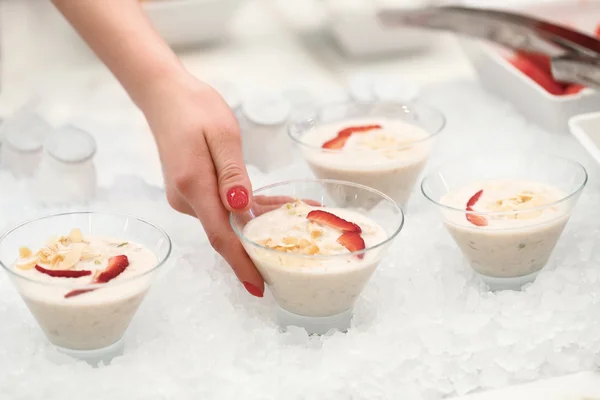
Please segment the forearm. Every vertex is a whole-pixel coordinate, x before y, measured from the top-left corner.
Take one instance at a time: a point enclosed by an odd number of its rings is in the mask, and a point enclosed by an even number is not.
[[[135,103],[141,108],[153,85],[158,85],[162,82],[183,73],[184,69],[177,57],[151,25],[137,0],[53,0],[54,4],[62,13],[120,82]]]

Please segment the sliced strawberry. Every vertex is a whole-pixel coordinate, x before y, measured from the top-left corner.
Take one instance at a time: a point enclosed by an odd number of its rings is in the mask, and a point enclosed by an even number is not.
[[[549,56],[542,54],[524,51],[520,51],[515,54],[515,59],[521,58],[533,63],[545,72],[551,76],[551,60]]]
[[[360,133],[367,132],[373,130],[382,129],[381,125],[376,124],[374,125],[357,126],[345,128],[338,132],[338,137],[349,137],[353,134],[356,133]]]
[[[307,214],[307,219],[321,224],[326,225],[345,232],[352,232],[361,233],[361,228],[356,224],[345,220],[335,215],[325,211],[319,210],[313,210]]]
[[[474,225],[479,226],[487,226],[488,222],[486,218],[482,216],[474,214],[468,213],[466,215],[466,219]],[[478,202],[480,198],[483,193],[483,190],[480,190],[471,197],[468,201],[466,207],[466,211],[470,212],[474,211],[473,206]]]
[[[322,148],[329,149],[339,149],[343,148],[345,144],[349,137],[345,137],[337,136],[336,137],[326,142],[322,145]]]
[[[480,190],[471,197],[468,201],[466,206],[467,208],[467,210],[472,211],[472,207],[478,202],[480,198],[483,193],[483,190]]]
[[[479,226],[487,226],[488,222],[486,218],[482,216],[474,214],[466,214],[466,219],[474,225]]]
[[[365,132],[378,129],[382,129],[382,125],[367,125],[363,126],[358,126],[345,128],[338,132],[338,135],[334,138],[326,142],[322,146],[322,148],[329,149],[339,149],[343,148],[348,139],[352,134]]]
[[[569,85],[568,85],[564,93],[564,95],[571,95],[576,94],[580,92],[584,89],[585,89],[585,86],[577,84],[571,84]]]
[[[94,289],[77,289],[79,290],[74,290],[66,294],[65,294],[64,298],[68,298],[76,296],[89,292],[96,290]]]
[[[599,23],[596,27],[595,31],[594,33],[597,38],[600,38],[600,25]]]
[[[359,232],[344,232],[336,241],[343,246],[351,252],[361,251],[365,249],[365,243]],[[362,259],[364,257],[364,253],[357,256]]]
[[[518,55],[510,60],[513,66],[514,66],[552,95],[561,95],[564,93],[564,89],[562,85],[554,80],[551,74],[546,71],[527,58]]]
[[[42,273],[53,277],[72,278],[77,278],[87,276],[93,273],[89,270],[52,270],[44,268],[36,264],[35,269]]]
[[[126,255],[120,255],[109,258],[107,268],[98,275],[94,280],[95,283],[106,283],[115,278],[123,272],[129,264],[128,259]]]

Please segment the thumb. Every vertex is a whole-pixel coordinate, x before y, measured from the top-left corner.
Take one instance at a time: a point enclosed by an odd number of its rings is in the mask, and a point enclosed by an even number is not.
[[[211,138],[207,136],[207,140],[217,175],[220,198],[226,209],[232,212],[246,211],[250,208],[252,201],[252,188],[243,159],[239,130],[233,130],[220,134],[216,143],[211,143]]]

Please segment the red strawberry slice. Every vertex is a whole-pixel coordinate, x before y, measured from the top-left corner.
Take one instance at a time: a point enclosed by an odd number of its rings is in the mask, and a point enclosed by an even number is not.
[[[108,261],[107,269],[106,267],[100,274],[99,273],[93,281],[93,283],[106,283],[115,278],[123,272],[129,265],[128,259],[126,255],[119,255],[111,257]],[[80,289],[78,290],[74,290],[66,294],[64,297],[68,298],[80,295],[89,292],[96,290],[94,289]]]
[[[569,95],[576,94],[580,92],[584,89],[585,89],[585,86],[577,84],[570,84],[572,85],[568,85],[564,93],[564,95]]]
[[[343,148],[345,144],[349,137],[345,137],[337,136],[336,137],[326,142],[322,145],[322,148],[329,149],[339,149]]]
[[[325,211],[319,210],[313,210],[307,214],[307,219],[321,224],[326,225],[345,232],[350,232],[361,233],[361,228],[356,224],[345,220],[335,215]]]
[[[472,207],[478,202],[480,198],[483,193],[483,190],[481,190],[476,193],[468,200],[467,205],[467,210],[472,211]]]
[[[486,218],[482,216],[473,214],[466,214],[466,219],[474,225],[477,226],[487,226],[488,222]]]
[[[382,129],[382,125],[374,124],[376,125],[372,125],[358,126],[345,128],[338,132],[338,136],[341,137],[350,137],[353,133],[358,133],[369,132],[367,131]]]
[[[371,130],[382,129],[382,125],[367,125],[363,126],[358,126],[345,128],[338,132],[338,135],[334,138],[326,142],[322,146],[322,148],[329,149],[339,149],[343,148],[346,142],[351,135],[355,133],[361,133],[371,131]]]
[[[361,251],[365,249],[365,243],[359,232],[344,232],[336,241],[343,246],[351,252]],[[362,259],[364,257],[364,253],[357,255],[357,257]]]
[[[64,298],[68,298],[76,296],[89,292],[96,290],[94,289],[77,289],[79,290],[74,290],[68,293],[64,296]]]
[[[94,283],[106,283],[115,278],[123,272],[129,264],[128,259],[126,255],[120,255],[109,258],[107,268],[103,271],[95,278]]]
[[[77,278],[87,276],[92,274],[91,270],[52,270],[44,268],[36,264],[35,269],[44,274],[46,274],[52,277],[73,278]]]
[[[564,89],[562,85],[554,80],[551,74],[546,71],[527,58],[521,57],[517,55],[509,61],[518,69],[552,95],[561,95],[564,93]]]
[[[600,25],[599,23],[596,27],[595,31],[594,33],[597,38],[600,38]]]
[[[542,54],[530,52],[523,51],[519,51],[515,53],[515,58],[517,59],[521,58],[533,63],[534,64],[549,75],[551,75],[551,60],[549,56]]]
[[[466,219],[474,225],[479,226],[487,226],[488,222],[486,218],[482,216],[474,214],[468,213],[466,215]],[[473,206],[478,202],[480,198],[483,193],[483,190],[480,190],[471,197],[468,201],[466,207],[466,211],[470,212],[474,211]]]

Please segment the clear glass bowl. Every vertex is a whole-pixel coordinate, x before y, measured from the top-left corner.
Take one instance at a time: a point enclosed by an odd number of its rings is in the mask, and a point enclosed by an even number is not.
[[[347,182],[327,180],[297,180],[273,184],[254,191],[254,201],[252,209],[248,213],[238,214],[231,214],[231,224],[248,254],[260,272],[279,306],[286,312],[296,316],[316,318],[331,317],[346,313],[351,316],[354,303],[367,283],[392,242],[402,228],[404,219],[402,211],[394,201],[382,193],[368,187]],[[274,250],[247,237],[244,230],[248,223],[266,212],[282,207],[287,203],[293,203],[297,199],[302,199],[312,205],[320,205],[334,214],[342,207],[344,212],[355,212],[381,226],[384,232],[383,240],[370,243],[365,239],[367,246],[364,250],[356,252],[345,252],[341,254],[315,254],[287,253]],[[353,202],[346,199],[343,204],[337,203],[335,193],[352,188],[356,194]],[[367,209],[362,206],[366,203],[370,204],[375,202],[378,206]]]
[[[163,230],[148,222],[131,216],[97,212],[72,212],[43,217],[25,222],[0,236],[0,264],[6,271],[20,294],[50,342],[61,349],[69,351],[93,351],[113,346],[120,341],[149,288],[158,270],[165,264],[171,252],[171,240]],[[85,237],[92,236],[139,244],[150,250],[156,258],[156,262],[143,272],[105,284],[92,284],[90,277],[74,279],[62,278],[43,279],[39,276],[16,268],[20,247],[27,247],[34,252],[45,246],[49,238],[68,235],[75,228],[79,228]],[[85,291],[80,296],[64,297],[71,291]]]
[[[417,103],[406,104],[392,101],[383,101],[364,103],[350,101],[327,105],[317,109],[309,115],[295,118],[290,124],[288,130],[290,136],[299,148],[303,156],[317,178],[341,180],[369,186],[388,195],[404,209],[429,156],[433,138],[445,127],[445,118],[442,113],[428,106]],[[382,124],[388,132],[394,131],[403,133],[407,138],[396,144],[389,144],[383,147],[328,149],[322,148],[323,143],[332,138],[342,129],[353,125]],[[354,190],[349,188],[346,192],[338,193],[350,198],[354,196]]]
[[[446,227],[475,271],[483,276],[492,289],[512,289],[534,280],[536,275],[546,264],[587,181],[587,173],[584,167],[576,162],[556,156],[524,153],[492,153],[463,158],[445,164],[429,172],[422,182],[422,194],[440,210]],[[466,211],[468,198],[494,181],[505,181],[513,180],[533,182],[555,188],[559,191],[551,200],[531,203],[524,202],[517,211],[511,209],[488,211]],[[440,199],[452,192],[455,200],[461,199],[458,205]],[[483,218],[489,225],[481,226],[477,222],[477,218]],[[460,195],[455,191],[466,190]]]

